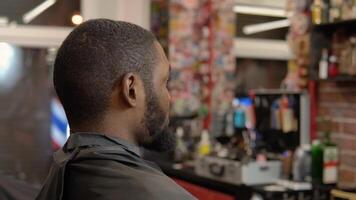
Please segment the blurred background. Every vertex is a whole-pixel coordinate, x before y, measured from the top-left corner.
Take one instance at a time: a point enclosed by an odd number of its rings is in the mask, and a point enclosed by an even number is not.
[[[156,162],[162,170],[199,199],[327,199],[339,197],[355,200],[356,181],[356,100],[356,0],[130,0],[0,0],[0,199],[34,199],[49,170],[53,153],[65,143],[70,131],[62,106],[56,96],[52,83],[53,64],[57,49],[70,31],[85,20],[97,18],[107,18],[132,22],[152,31],[164,48],[172,67],[172,79],[169,86],[173,101],[171,109],[171,130],[175,132],[178,146],[171,152],[160,154],[143,150],[146,159]]]

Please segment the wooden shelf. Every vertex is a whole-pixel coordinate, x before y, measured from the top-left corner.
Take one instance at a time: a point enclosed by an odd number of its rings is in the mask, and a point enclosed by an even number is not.
[[[309,80],[324,82],[356,82],[356,76],[345,75],[341,75],[336,77],[325,79],[316,78],[312,78]]]
[[[170,117],[172,121],[188,120],[192,120],[198,117],[198,116],[197,114],[193,114],[191,115],[186,115],[182,116],[184,115],[178,116],[179,115],[171,116]]]
[[[313,29],[317,31],[334,31],[338,29],[339,28],[354,29],[355,31],[356,25],[356,19],[348,19],[350,20],[345,20],[332,23],[327,23],[323,24],[313,25]]]
[[[290,95],[297,94],[295,95],[300,94],[302,93],[302,92],[286,90],[282,89],[256,89],[254,90],[250,90],[250,94],[251,93],[255,95],[280,95],[287,94],[285,95],[292,94]]]

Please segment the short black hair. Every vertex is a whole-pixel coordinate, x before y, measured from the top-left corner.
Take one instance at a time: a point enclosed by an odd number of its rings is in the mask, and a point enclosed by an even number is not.
[[[138,73],[144,81],[145,87],[152,87],[152,73],[154,64],[156,60],[156,51],[154,47],[154,43],[156,39],[152,33],[139,26],[127,22],[104,19],[96,19],[84,22],[73,30],[64,41],[57,52],[57,56],[55,60],[53,79],[55,89],[59,98],[62,103],[68,119],[69,125],[78,125],[96,122],[102,118],[108,106],[110,95],[115,84],[127,73],[131,72]]]

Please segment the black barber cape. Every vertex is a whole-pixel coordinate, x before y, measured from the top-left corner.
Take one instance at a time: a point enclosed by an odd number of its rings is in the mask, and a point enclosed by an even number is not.
[[[140,157],[138,147],[131,145],[124,141],[116,139],[103,135],[92,133],[75,133],[70,136],[65,146],[54,154],[54,161],[51,167],[50,172],[37,198],[37,200],[114,200],[190,200],[195,198],[179,186],[172,180],[161,172],[161,170],[152,163],[144,160]]]

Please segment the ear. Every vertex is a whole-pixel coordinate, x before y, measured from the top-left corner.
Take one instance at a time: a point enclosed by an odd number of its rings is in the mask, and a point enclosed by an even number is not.
[[[139,79],[137,75],[133,73],[129,73],[125,74],[122,80],[123,82],[123,96],[124,100],[128,105],[132,107],[136,107],[137,105],[138,91]]]

